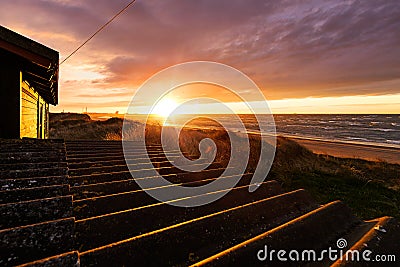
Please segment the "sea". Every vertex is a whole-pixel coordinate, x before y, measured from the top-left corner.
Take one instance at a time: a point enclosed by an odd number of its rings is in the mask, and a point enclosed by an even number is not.
[[[400,114],[358,114],[354,115],[348,114],[275,114],[273,117],[277,134],[285,136],[312,139],[353,143],[400,148]],[[208,115],[177,115],[180,117],[167,121],[172,125],[174,122],[177,126],[193,117],[198,117],[187,124],[191,127],[208,128],[219,128],[223,127],[231,129],[232,123],[235,119],[235,115],[216,114]],[[259,127],[255,115],[238,115],[249,132],[259,132]],[[271,115],[259,114],[258,117],[261,122],[271,122]]]

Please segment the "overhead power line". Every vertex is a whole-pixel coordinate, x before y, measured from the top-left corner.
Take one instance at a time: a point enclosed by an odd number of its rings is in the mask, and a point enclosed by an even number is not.
[[[132,5],[133,5],[136,0],[133,0],[130,2],[122,9],[117,13],[109,20],[103,25],[95,32],[80,45],[71,53],[63,60],[60,62],[60,66],[62,64],[77,52],[84,46],[99,33],[110,24],[120,15],[125,11]]]

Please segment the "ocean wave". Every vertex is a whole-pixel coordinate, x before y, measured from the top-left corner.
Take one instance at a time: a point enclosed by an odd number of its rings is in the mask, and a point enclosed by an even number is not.
[[[386,140],[387,143],[398,144],[400,144],[400,140]]]
[[[370,129],[376,131],[388,132],[399,131],[395,129],[381,128],[377,128],[373,129]]]
[[[387,114],[381,115],[308,115],[274,115],[277,132],[287,135],[300,136],[311,136],[315,138],[348,142],[367,143],[393,145],[399,146],[398,136],[400,136],[400,117],[397,115],[389,115]],[[258,127],[254,117],[245,115],[240,116],[248,131],[256,131]],[[212,126],[208,120],[199,120],[192,125],[206,128]],[[231,118],[230,115],[217,115],[216,118],[220,118],[228,124]],[[210,117],[213,118],[212,114]]]
[[[371,142],[372,140],[364,138],[358,137],[345,137],[346,139],[355,140],[359,140]]]

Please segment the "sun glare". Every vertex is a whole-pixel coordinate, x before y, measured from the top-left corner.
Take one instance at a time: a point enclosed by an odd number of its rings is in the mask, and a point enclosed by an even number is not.
[[[175,108],[179,106],[177,102],[174,100],[170,98],[163,98],[155,105],[151,113],[165,118],[169,116],[174,110]]]

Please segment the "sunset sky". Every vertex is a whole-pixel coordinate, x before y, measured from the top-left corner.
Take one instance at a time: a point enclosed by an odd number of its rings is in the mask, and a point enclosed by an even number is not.
[[[81,112],[85,106],[89,112],[125,112],[132,96],[141,83],[155,73],[174,64],[197,60],[222,62],[247,74],[260,87],[275,113],[400,113],[400,1],[271,1],[249,0],[139,0],[76,54],[60,66],[59,105],[50,109],[54,112],[65,111]],[[1,0],[0,24],[59,51],[62,60],[111,17],[129,2],[129,0]],[[216,89],[211,97],[218,97],[225,101],[231,101]],[[176,95],[176,102],[184,101],[189,95]]]

